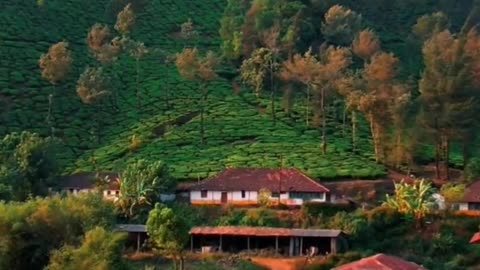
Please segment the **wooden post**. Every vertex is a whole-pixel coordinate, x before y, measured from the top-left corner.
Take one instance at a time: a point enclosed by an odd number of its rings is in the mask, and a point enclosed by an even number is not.
[[[140,232],[138,232],[137,235],[137,254],[139,252],[140,248]]]
[[[220,235],[219,250],[221,253],[222,251],[222,235]]]
[[[247,251],[250,251],[250,238],[248,235],[247,240]]]
[[[191,251],[193,254],[193,249],[194,245],[193,247],[194,244],[193,239],[193,235],[191,235],[190,238]]]
[[[290,237],[289,252],[289,256],[291,257],[295,255],[293,255],[294,251],[294,239],[295,239],[294,237]]]
[[[276,237],[275,248],[275,252],[278,253],[279,244],[279,240],[277,235]]]
[[[336,254],[337,252],[337,238],[333,238],[332,236],[331,241],[331,251],[330,253],[332,254]]]
[[[303,256],[303,237],[301,237],[300,240],[300,256]]]

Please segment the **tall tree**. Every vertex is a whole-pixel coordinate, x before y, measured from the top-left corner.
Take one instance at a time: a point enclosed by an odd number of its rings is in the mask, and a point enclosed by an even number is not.
[[[121,34],[124,36],[128,36],[130,33],[135,23],[135,14],[132,8],[131,2],[125,6],[123,10],[119,12],[117,16],[117,20],[114,28]]]
[[[422,17],[418,18],[416,24],[413,26],[412,31],[415,35],[423,41],[430,39],[433,35],[446,30],[450,28],[450,22],[447,16],[442,12],[438,12],[430,14],[421,16]]]
[[[326,12],[324,17],[325,21],[322,25],[321,30],[325,38],[329,43],[337,45],[348,46],[351,44],[356,35],[360,31],[362,24],[362,17],[355,12],[340,5],[334,5]]]
[[[130,47],[130,56],[134,58],[135,60],[135,69],[136,73],[135,88],[135,94],[137,101],[137,109],[139,110],[141,106],[140,89],[140,83],[141,79],[140,76],[141,72],[140,67],[140,60],[142,60],[149,51],[148,50],[145,46],[143,42],[131,42]]]
[[[98,144],[99,140],[100,141],[101,117],[100,113],[101,103],[100,101],[110,93],[107,89],[108,83],[108,79],[104,73],[102,68],[93,68],[87,67],[83,73],[81,74],[79,79],[77,82],[77,86],[76,90],[77,94],[83,103],[89,105],[94,105],[95,111],[95,116],[94,116],[96,124],[95,132],[95,136]]]
[[[270,76],[271,104],[271,112],[272,118],[275,124],[276,119],[275,106],[275,92],[276,86],[274,85],[275,75],[277,69],[277,65],[274,59],[275,56],[271,50],[264,48],[259,48],[252,53],[251,57],[243,61],[240,69],[241,73],[241,77],[244,82],[254,87],[255,95],[259,98],[261,93],[264,88],[265,80]]]
[[[344,70],[351,64],[351,55],[349,50],[345,48],[336,48],[332,46],[327,47],[325,43],[320,50],[319,57],[320,71],[314,79],[314,91],[319,100],[318,103],[322,121],[321,127],[322,153],[326,155],[327,147],[326,126],[327,117],[326,106],[328,95],[336,89],[337,81],[342,78]]]
[[[310,106],[310,96],[312,91],[318,99],[319,111],[321,115],[322,119],[321,129],[322,133],[322,139],[321,148],[323,153],[326,153],[327,148],[326,127],[326,102],[328,94],[336,88],[336,81],[341,77],[342,73],[349,65],[351,61],[349,50],[344,48],[336,48],[325,44],[321,47],[318,58],[311,54],[311,50],[307,51],[303,56],[299,54],[295,55],[291,61],[284,61],[281,76],[285,81],[299,81],[307,86],[306,122],[308,127],[310,114],[309,110]]]
[[[471,127],[477,123],[476,118],[478,111],[480,99],[479,92],[479,84],[480,48],[480,39],[475,29],[471,29],[466,35],[455,36],[447,30],[433,35],[431,39],[425,42],[423,49],[423,54],[425,62],[425,69],[419,84],[419,89],[421,93],[422,111],[420,118],[429,133],[435,140],[437,178],[441,178],[439,167],[440,160],[443,160],[445,175],[442,177],[449,178],[449,161],[450,145],[452,140],[465,140],[472,131]]]
[[[310,111],[311,103],[310,105],[311,93],[313,86],[314,88],[315,78],[317,77],[321,67],[318,61],[312,53],[311,49],[302,55],[300,54],[293,55],[293,59],[283,62],[282,67],[281,74],[281,78],[286,81],[296,81],[300,82],[306,86],[306,93],[305,116],[305,121],[307,126],[309,125]]]
[[[199,103],[201,120],[200,127],[201,143],[205,144],[205,135],[204,118],[205,110],[207,106],[209,90],[209,83],[217,78],[215,70],[218,64],[218,60],[214,54],[210,51],[203,57],[199,55],[197,48],[186,48],[181,53],[176,55],[175,63],[180,74],[185,79],[199,82],[200,86],[200,99]]]
[[[42,73],[42,77],[49,81],[52,85],[52,90],[49,96],[49,106],[47,120],[51,130],[51,135],[54,136],[55,127],[54,120],[52,115],[52,111],[53,107],[54,97],[56,93],[56,86],[63,80],[64,80],[71,68],[72,62],[73,62],[70,51],[69,51],[67,42],[60,42],[51,46],[47,54],[42,54],[39,61],[39,65]]]
[[[161,252],[173,258],[175,265],[175,270],[184,270],[184,254],[183,250],[189,239],[188,232],[190,228],[189,222],[186,217],[178,213],[176,214],[172,209],[165,207],[158,203],[157,203],[152,211],[150,211],[147,223],[147,232],[155,247]]]

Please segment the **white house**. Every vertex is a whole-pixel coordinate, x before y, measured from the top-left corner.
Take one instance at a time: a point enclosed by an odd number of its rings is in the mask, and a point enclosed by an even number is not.
[[[190,201],[192,205],[206,205],[210,204],[215,205],[223,204],[244,205],[258,205],[262,190],[268,191],[271,195],[269,199],[273,203],[278,203],[286,205],[301,205],[305,202],[327,202],[332,200],[332,195],[329,189],[295,169],[236,169],[232,168],[226,170],[214,177],[189,187]]]
[[[115,200],[119,197],[120,193],[120,185],[117,179],[119,174],[113,173],[99,173],[98,175],[91,173],[78,173],[68,176],[62,177],[61,182],[61,187],[63,191],[69,193],[74,194],[78,194],[95,191],[96,185],[96,180],[97,178],[109,180],[106,186],[103,191],[103,198],[110,200]]]
[[[456,204],[456,206],[460,211],[464,211],[468,210],[473,211],[480,211],[480,181],[477,181],[468,186],[467,190],[462,200]]]

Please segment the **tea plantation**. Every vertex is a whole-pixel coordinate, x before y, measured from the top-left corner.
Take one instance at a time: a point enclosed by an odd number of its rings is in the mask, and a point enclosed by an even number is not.
[[[218,34],[219,20],[227,0],[198,1],[194,0],[150,0],[139,12],[132,38],[145,43],[150,52],[140,63],[139,97],[135,95],[136,77],[134,60],[125,54],[114,64],[104,67],[111,78],[110,91],[118,97],[118,108],[109,100],[97,105],[83,105],[75,92],[76,79],[86,66],[101,66],[89,53],[85,40],[89,28],[96,22],[108,23],[112,31],[116,12],[122,1],[92,0],[5,0],[0,3],[0,111],[0,135],[15,131],[28,130],[49,136],[50,130],[47,124],[48,97],[53,87],[39,75],[38,60],[51,44],[63,40],[68,41],[73,52],[74,68],[65,82],[57,86],[53,107],[55,134],[66,145],[61,157],[66,172],[120,170],[127,163],[137,159],[163,160],[170,166],[172,174],[178,180],[201,179],[216,173],[227,167],[296,167],[316,178],[375,178],[386,174],[386,168],[373,162],[370,138],[366,125],[360,133],[358,154],[351,154],[350,132],[342,132],[341,109],[330,111],[328,154],[321,155],[319,129],[305,127],[303,100],[297,100],[293,109],[293,117],[287,117],[279,105],[276,125],[272,120],[268,99],[257,101],[248,89],[242,89],[241,94],[236,94],[230,80],[221,77],[209,86],[210,91],[206,121],[206,145],[200,144],[198,99],[200,95],[196,84],[181,79],[172,63],[167,61],[165,55],[179,52],[183,47],[195,45],[203,49],[217,50],[219,43]],[[178,38],[179,24],[192,19],[200,34],[198,39],[185,41]],[[98,127],[99,137],[94,136]],[[280,95],[276,103],[281,104]]]

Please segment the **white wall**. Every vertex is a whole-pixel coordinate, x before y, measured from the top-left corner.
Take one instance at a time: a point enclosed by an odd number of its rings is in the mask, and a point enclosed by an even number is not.
[[[459,209],[460,211],[464,211],[469,210],[468,203],[459,203]]]
[[[221,196],[222,192],[220,191],[207,191],[207,196],[202,198],[201,195],[201,191],[191,191],[190,194],[190,200],[191,202],[196,201],[214,202],[221,203]],[[242,192],[240,191],[233,191],[231,192],[227,192],[227,198],[228,202],[256,201],[258,198],[258,193],[255,191],[245,191],[245,198],[242,198]]]
[[[207,196],[203,198],[201,196],[201,191],[190,191],[190,202],[202,202],[217,203],[221,203],[221,197],[222,191],[207,191]],[[227,203],[241,202],[258,201],[258,191],[245,191],[245,196],[246,197],[242,198],[242,191],[231,191],[227,193]],[[280,194],[280,200],[290,200],[294,204],[299,205],[303,204],[303,199],[290,199],[290,193],[286,192],[287,193]],[[324,193],[323,197],[316,199],[310,200],[316,202],[326,202],[326,194]],[[270,201],[274,201],[278,200],[278,197],[270,197]]]

